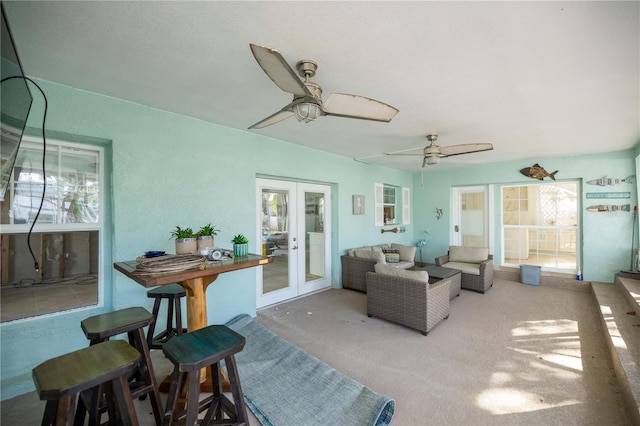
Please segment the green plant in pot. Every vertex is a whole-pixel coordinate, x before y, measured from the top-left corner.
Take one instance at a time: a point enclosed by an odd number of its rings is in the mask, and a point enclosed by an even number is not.
[[[239,235],[234,236],[232,240],[234,252],[234,256],[238,257],[239,256],[246,256],[248,253],[248,244],[249,240],[242,234],[237,234]]]
[[[200,252],[204,250],[212,250],[214,247],[214,237],[220,230],[215,228],[210,223],[200,228],[196,235],[197,237],[197,250]]]
[[[197,252],[197,242],[196,235],[191,228],[181,228],[180,226],[176,226],[176,227],[171,233],[171,237],[175,239],[175,244],[176,254],[189,254]]]

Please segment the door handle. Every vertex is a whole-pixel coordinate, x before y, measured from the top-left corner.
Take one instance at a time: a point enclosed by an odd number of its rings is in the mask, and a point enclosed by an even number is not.
[[[454,230],[455,232],[459,232],[459,226],[457,225],[455,225]]]
[[[298,246],[294,246],[293,245],[292,250],[297,250]]]

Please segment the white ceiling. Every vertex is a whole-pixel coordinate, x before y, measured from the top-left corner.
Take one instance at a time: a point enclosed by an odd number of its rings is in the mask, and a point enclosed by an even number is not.
[[[81,1],[5,1],[5,10],[27,75],[244,130],[288,104],[293,97],[273,84],[252,57],[249,42],[277,49],[294,68],[297,61],[306,57],[320,64],[314,81],[323,87],[325,99],[332,92],[352,93],[381,100],[401,110],[390,124],[325,116],[310,124],[299,123],[293,118],[267,128],[250,132],[325,151],[405,170],[420,170],[421,157],[388,157],[382,153],[425,147],[427,133],[438,133],[440,146],[491,141],[495,150],[443,159],[437,167],[453,167],[499,161],[526,160],[628,149],[640,142],[640,2],[403,2],[351,2],[143,1],[103,2]]]

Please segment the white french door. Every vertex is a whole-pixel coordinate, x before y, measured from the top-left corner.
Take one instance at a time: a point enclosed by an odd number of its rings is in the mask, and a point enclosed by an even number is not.
[[[493,211],[492,206],[493,202],[491,192],[489,186],[474,186],[472,187],[461,187],[453,188],[452,201],[453,201],[452,218],[453,231],[451,234],[451,244],[455,245],[471,247],[485,247],[489,248],[489,252],[493,254],[492,221]]]
[[[258,233],[256,241],[260,242],[259,252],[264,255],[273,256],[273,262],[264,266],[257,280],[257,308],[263,307],[331,286],[330,217],[331,190],[329,186],[299,182],[264,179],[257,179],[256,184],[258,221],[257,225]]]

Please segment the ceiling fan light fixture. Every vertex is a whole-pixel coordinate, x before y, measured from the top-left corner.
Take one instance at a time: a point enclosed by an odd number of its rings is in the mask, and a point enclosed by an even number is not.
[[[317,120],[320,115],[320,109],[318,105],[314,103],[308,102],[303,102],[295,105],[294,110],[298,121],[308,123]]]
[[[427,156],[429,157],[425,157],[425,163],[428,165],[434,165],[439,163],[440,159],[440,157],[438,156]]]

